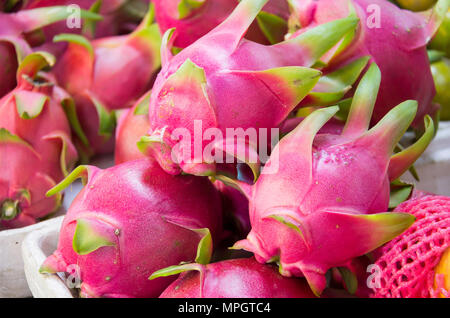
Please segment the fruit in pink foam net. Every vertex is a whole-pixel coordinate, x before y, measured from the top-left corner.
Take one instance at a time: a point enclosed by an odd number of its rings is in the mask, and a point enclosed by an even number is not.
[[[315,293],[320,294],[326,287],[325,273],[331,268],[342,266],[351,259],[366,254],[402,233],[414,222],[414,217],[405,213],[388,213],[390,197],[390,182],[400,177],[423,152],[433,137],[434,127],[430,117],[426,118],[426,133],[417,143],[401,152],[393,155],[394,149],[414,118],[417,108],[417,101],[407,101],[394,108],[372,129],[368,130],[381,78],[380,70],[374,63],[362,79],[353,99],[348,119],[341,135],[317,134],[327,121],[338,111],[338,107],[331,107],[316,111],[309,116],[292,132],[281,140],[274,150],[255,186],[221,177],[224,181],[239,187],[249,198],[252,229],[246,240],[238,242],[235,246],[254,253],[259,263],[278,262],[282,275],[291,276],[305,276]]]
[[[45,53],[32,53],[26,57],[19,67],[17,77],[18,86],[10,93],[0,99],[0,166],[2,170],[0,177],[0,206],[1,210],[0,221],[1,226],[8,228],[22,227],[33,224],[42,218],[54,212],[59,208],[61,201],[61,196],[46,198],[45,193],[64,177],[71,169],[79,157],[71,139],[71,128],[63,106],[69,99],[66,93],[60,88],[47,81],[38,74],[40,70],[53,64],[55,58]]]
[[[222,218],[220,197],[212,184],[207,178],[190,176],[173,176],[166,174],[153,160],[143,159],[125,163],[106,170],[101,170],[94,167],[84,166],[79,167],[63,182],[49,193],[56,193],[80,176],[84,177],[85,187],[72,204],[62,224],[57,251],[44,262],[41,268],[42,273],[70,272],[69,267],[75,263],[78,267],[77,277],[81,282],[81,297],[157,297],[176,277],[164,278],[148,281],[150,274],[161,268],[185,262],[209,260],[212,242],[212,238],[220,235]]]
[[[377,260],[375,264],[378,268],[373,287],[373,296],[378,298],[393,297],[409,298],[450,297],[450,274],[449,261],[450,239],[450,197],[427,195],[412,199],[401,204],[396,210],[409,213],[415,216],[416,222],[404,233],[376,251]]]

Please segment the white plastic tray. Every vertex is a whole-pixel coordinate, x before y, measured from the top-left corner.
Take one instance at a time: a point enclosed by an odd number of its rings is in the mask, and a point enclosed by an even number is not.
[[[54,228],[56,224],[60,224],[61,220],[58,216],[65,214],[71,203],[82,187],[80,182],[76,182],[66,190],[62,207],[55,216],[58,220],[48,220],[34,225],[19,229],[0,231],[0,298],[13,297],[28,297],[32,296],[25,277],[21,246],[26,236],[31,233],[38,232],[43,229]],[[105,168],[113,165],[113,157],[107,157],[92,161],[94,165]]]
[[[24,265],[25,275],[28,282],[29,289],[34,297],[41,298],[73,298],[71,292],[66,286],[62,278],[57,275],[44,275],[39,273],[38,270],[49,254],[50,255],[56,249],[57,245],[59,232],[63,217],[58,218],[53,220],[44,227],[29,234],[22,243],[22,253],[24,261]]]

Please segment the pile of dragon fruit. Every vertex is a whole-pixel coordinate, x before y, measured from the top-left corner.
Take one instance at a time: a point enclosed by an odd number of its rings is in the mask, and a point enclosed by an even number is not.
[[[81,177],[84,186],[67,211],[59,234],[58,249],[40,266],[41,275],[70,274],[75,264],[80,285],[75,291],[80,297],[145,298],[225,298],[450,297],[450,198],[425,192],[402,180],[406,173],[420,178],[414,166],[437,134],[440,121],[450,120],[450,0],[92,0],[1,0],[0,13],[0,229],[5,231],[29,226],[53,217],[63,204],[64,190]],[[89,164],[93,158],[114,155],[116,166],[103,170]]]

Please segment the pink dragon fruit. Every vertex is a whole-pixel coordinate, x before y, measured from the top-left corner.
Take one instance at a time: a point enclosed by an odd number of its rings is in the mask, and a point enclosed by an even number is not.
[[[129,35],[99,39],[91,42],[79,35],[71,34],[56,35],[54,42],[69,41],[69,47],[55,67],[54,72],[58,81],[74,98],[78,115],[81,125],[86,137],[79,144],[87,156],[111,152],[114,144],[113,135],[115,124],[115,116],[111,111],[131,107],[137,99],[150,89],[153,82],[155,73],[160,68],[160,57],[159,52],[161,41],[158,26],[152,23],[151,9],[148,15],[137,30]]]
[[[441,196],[425,195],[405,202],[397,207],[396,211],[408,212],[416,217],[414,225],[403,234],[376,251],[377,260],[375,264],[378,267],[374,273],[373,290],[373,297],[382,298],[409,298],[450,297],[450,198]]]
[[[124,110],[119,118],[116,133],[115,160],[115,164],[121,164],[126,162],[145,158],[145,155],[138,150],[137,143],[141,139],[150,128],[148,117],[148,105],[150,97],[150,92],[141,98],[141,99],[132,109]],[[227,239],[235,238],[233,242],[246,236],[251,229],[248,208],[248,199],[239,191],[216,180],[214,185],[221,195],[224,215],[224,228],[229,231]]]
[[[395,147],[414,118],[417,108],[417,101],[407,101],[394,108],[375,127],[368,131],[371,116],[381,79],[381,74],[376,64],[372,64],[360,83],[354,97],[347,122],[341,135],[324,134],[316,135],[322,126],[338,111],[338,107],[331,107],[319,110],[310,115],[291,133],[277,145],[256,184],[252,186],[240,181],[234,181],[235,186],[239,186],[250,200],[250,217],[252,229],[246,240],[239,242],[234,246],[255,253],[257,260],[263,263],[277,261],[282,274],[288,276],[305,276],[315,293],[320,294],[326,286],[325,273],[332,267],[344,266],[349,260],[367,253],[399,235],[414,222],[414,217],[404,213],[382,213],[388,211],[390,198],[390,181],[399,178],[423,152],[433,137],[434,126],[430,116],[426,117],[426,132],[417,143],[391,157]],[[233,184],[226,176],[220,178]]]
[[[63,33],[76,33],[80,34],[83,30],[86,35],[98,38],[117,35],[131,32],[130,27],[135,28],[139,22],[139,19],[144,17],[138,14],[138,10],[145,12],[148,8],[149,0],[58,0],[31,0],[25,2],[21,9],[31,9],[55,6],[71,6],[75,5],[85,10],[93,11],[99,13],[103,16],[103,20],[93,24],[89,24],[85,25],[81,28],[70,28],[64,23],[59,23],[45,28],[44,32],[47,38],[52,38],[58,34]]]
[[[137,146],[137,144],[141,138],[143,136],[149,131],[150,127],[148,115],[148,108],[151,92],[149,92],[140,99],[132,109],[123,110],[123,112],[119,117],[116,131],[115,160],[116,164],[120,164],[129,161],[145,158],[145,155],[141,152]]]
[[[116,133],[115,160],[115,164],[121,164],[126,162],[145,158],[145,155],[138,150],[137,143],[141,139],[150,128],[148,117],[148,105],[150,96],[150,92],[141,98],[141,99],[132,109],[124,110],[119,118]],[[251,229],[248,208],[248,199],[239,191],[216,180],[214,185],[221,195],[222,201],[222,208],[224,216],[224,228],[226,231],[223,236],[221,242],[221,246],[231,241],[231,245],[237,240],[244,238]]]
[[[29,225],[57,210],[60,206],[61,196],[46,198],[45,193],[63,179],[77,159],[77,152],[70,139],[71,129],[62,105],[67,98],[61,89],[46,81],[38,75],[39,70],[54,63],[53,57],[45,53],[32,53],[26,57],[19,67],[17,75],[18,87],[0,100],[0,167],[2,171],[0,178],[0,204],[1,208],[0,225],[6,228],[15,228]]]
[[[151,92],[147,92],[132,109],[124,110],[119,118],[116,132],[115,163],[120,164],[131,161],[145,158],[145,155],[138,149],[137,144],[141,137],[147,133],[150,128],[148,116],[148,106]],[[248,199],[239,191],[216,180],[214,185],[221,195],[223,205],[224,219],[224,226],[229,232],[229,239],[237,237],[233,242],[246,236],[250,230],[250,224],[248,208]]]
[[[224,21],[226,17],[230,14],[238,3],[238,0],[227,0],[211,1],[205,0],[201,1],[181,0],[154,0],[156,19],[163,33],[172,28],[176,28],[178,36],[175,42],[175,47],[184,48],[190,45]]]
[[[156,18],[163,33],[172,28],[176,28],[177,36],[174,42],[175,47],[185,48],[193,43],[216,27],[226,19],[240,2],[236,0],[153,0],[156,10]],[[270,0],[258,17],[258,25],[254,23],[245,37],[251,40],[265,44],[269,38],[273,42],[281,42],[287,31],[287,25],[286,21],[289,15],[289,11],[287,1],[283,0]]]
[[[157,272],[152,275],[151,279],[182,273],[179,278],[175,281],[161,294],[160,298],[315,298],[307,283],[304,279],[288,278],[281,276],[273,266],[260,264],[253,258],[245,259],[234,259],[206,265],[198,264],[189,264],[171,267]]]
[[[401,9],[388,1],[382,0],[351,0],[351,7],[348,0],[291,0],[294,11],[292,20],[300,24],[301,29],[292,35],[291,39],[317,26],[346,16],[350,11],[354,11],[365,24],[361,22],[359,31],[349,37],[322,61],[327,64],[323,70],[326,73],[340,67],[344,63],[369,55],[374,63],[378,64],[383,74],[380,91],[372,119],[373,125],[379,121],[396,105],[406,100],[417,100],[419,104],[417,116],[413,124],[414,128],[420,128],[423,123],[423,119],[426,114],[434,115],[438,107],[432,103],[435,93],[432,76],[430,70],[426,47],[432,36],[437,30],[448,8],[448,2],[444,0],[439,1],[433,9],[420,14]]]
[[[94,167],[82,166],[76,169],[66,180],[49,192],[50,195],[58,192],[80,176],[84,177],[86,186],[77,197],[70,208],[62,226],[57,251],[45,261],[41,268],[41,273],[71,272],[71,264],[77,264],[79,268],[76,275],[81,281],[81,297],[157,297],[175,278],[165,278],[149,281],[148,277],[157,269],[185,262],[209,260],[210,255],[204,251],[211,251],[212,236],[220,235],[221,223],[221,209],[219,195],[208,179],[194,176],[172,176],[167,174],[152,160],[146,159],[132,161],[103,171]]]
[[[0,64],[0,97],[2,97],[16,87],[16,73],[18,66],[25,57],[33,51],[26,39],[26,35],[43,27],[52,23],[66,19],[70,14],[66,7],[53,7],[31,10],[21,11],[17,13],[0,13],[0,56],[3,60]],[[85,11],[81,11],[81,18],[99,19],[99,16]]]
[[[312,30],[295,39],[270,46],[263,45],[241,38],[268,0],[243,0],[223,23],[198,41],[175,56],[170,55],[173,29],[166,32],[163,38],[162,55],[162,70],[158,76],[152,91],[149,113],[151,130],[150,135],[142,139],[138,147],[146,154],[155,156],[166,171],[173,174],[185,172],[197,175],[213,175],[222,170],[228,171],[228,165],[221,166],[216,159],[222,154],[233,152],[232,148],[237,144],[238,152],[248,154],[245,159],[238,154],[239,160],[246,161],[256,174],[258,163],[246,159],[254,157],[257,141],[249,142],[245,136],[240,138],[233,137],[214,136],[215,142],[203,140],[195,140],[200,133],[200,139],[212,131],[226,135],[228,129],[256,129],[258,135],[262,128],[270,130],[279,126],[319,80],[320,71],[308,68],[317,62],[319,58],[356,27],[358,19],[350,17],[335,21]],[[175,133],[182,127],[192,138],[178,138]],[[202,154],[210,148],[212,157]],[[338,75],[333,82],[339,82]],[[259,138],[259,144],[266,142]]]

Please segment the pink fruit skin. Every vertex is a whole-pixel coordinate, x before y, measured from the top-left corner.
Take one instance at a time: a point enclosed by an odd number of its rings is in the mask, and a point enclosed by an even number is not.
[[[86,137],[89,142],[89,146],[87,147],[80,141],[76,139],[77,146],[88,158],[97,155],[108,155],[112,153],[114,148],[114,140],[110,137],[112,133],[105,136],[99,135],[99,115],[90,98],[84,96],[72,95],[75,101],[77,106],[76,110],[81,126]]]
[[[22,61],[25,57],[33,51],[31,46],[40,45],[34,41],[26,42],[30,39],[27,35],[46,26],[57,21],[66,20],[63,18],[71,14],[65,7],[52,7],[32,9],[30,4],[30,9],[12,13],[0,13],[0,55],[2,58],[2,62],[0,66],[0,97],[2,97],[15,87],[17,83],[15,79],[15,75],[18,65],[18,61]],[[59,53],[60,47],[44,46],[35,51],[46,51],[47,48],[53,53]],[[47,4],[53,3],[58,4],[58,1],[51,1]]]
[[[177,32],[177,37],[174,43],[175,47],[185,48],[193,43],[205,35],[225,20],[237,5],[240,1],[236,0],[205,0],[203,5],[188,16],[182,19],[179,18],[178,7],[180,0],[155,0],[151,2],[155,5],[156,14],[156,18],[163,34],[169,29],[176,28]],[[276,0],[272,0],[264,7],[264,11],[274,14],[286,19],[288,18],[289,12],[287,1]],[[268,44],[267,40],[262,33],[256,23],[254,23],[246,37],[257,42]]]
[[[147,134],[150,128],[148,114],[135,114],[136,109],[138,104],[131,109],[123,111],[125,112],[119,117],[116,133],[115,158],[116,165],[129,161],[145,158],[145,155],[138,149],[137,144],[141,137]]]
[[[46,192],[64,178],[64,172],[61,166],[61,155],[63,151],[63,141],[67,146],[64,164],[69,171],[77,159],[77,152],[71,141],[71,128],[64,112],[60,104],[60,98],[63,93],[60,87],[54,87],[50,84],[42,84],[35,86],[26,80],[22,80],[17,88],[0,100],[0,128],[5,129],[11,134],[16,136],[29,145],[18,142],[0,140],[0,166],[3,172],[0,177],[0,205],[9,200],[18,202],[20,211],[17,217],[11,220],[1,220],[1,226],[8,228],[22,227],[33,224],[39,219],[55,211],[59,206],[59,198],[49,198],[45,197]],[[45,103],[41,112],[38,116],[32,119],[24,119],[19,114],[14,97],[25,94],[31,104],[34,99],[44,96],[49,98]],[[21,195],[23,191],[28,191],[31,199],[25,197]]]
[[[270,129],[279,126],[305,95],[299,92],[299,87],[293,88],[287,77],[294,76],[304,77],[293,82],[312,88],[320,74],[314,70],[296,66],[311,66],[318,56],[329,50],[324,48],[323,41],[332,41],[331,48],[342,36],[333,35],[334,41],[328,39],[316,39],[314,43],[299,43],[285,42],[271,46],[266,46],[241,38],[267,1],[243,1],[225,22],[192,45],[188,47],[175,56],[170,55],[170,43],[162,48],[162,70],[159,74],[152,91],[149,113],[151,130],[150,135],[158,135],[170,147],[174,147],[175,142],[160,134],[170,135],[177,128],[186,128],[191,136],[195,136],[194,126],[195,120],[201,121],[203,134],[210,128],[218,128],[226,139],[226,128],[256,129],[259,133],[262,128]],[[191,164],[200,158],[189,157],[175,151],[178,163],[161,163],[169,173],[180,173],[180,169],[187,173],[206,175],[215,173],[216,164]],[[346,33],[357,24],[357,20],[346,20],[345,28],[335,26],[334,31]],[[192,144],[183,144],[184,149],[191,147],[194,157],[197,152],[192,137]],[[322,46],[321,54],[317,54],[311,46]],[[203,141],[202,150],[212,141]],[[274,73],[267,71],[275,69]],[[284,70],[281,75],[280,68]],[[162,162],[166,159],[158,159]]]
[[[25,55],[31,53],[31,49],[22,36],[22,32],[28,29],[27,21],[23,19],[21,14],[12,14],[0,13],[0,55],[2,58],[0,65],[0,98],[4,96],[17,86],[16,77],[16,73],[18,65],[18,60],[15,47]]]
[[[75,99],[77,113],[86,136],[90,144],[90,155],[109,153],[113,151],[114,141],[110,137],[112,130],[106,137],[99,134],[99,118],[98,111],[94,104],[95,100],[102,104],[106,111],[129,108],[133,105],[140,96],[150,89],[153,83],[155,73],[159,68],[159,35],[154,35],[156,39],[150,39],[148,35],[131,34],[124,36],[110,37],[92,41],[92,47],[94,51],[93,57],[86,48],[76,43],[70,43],[68,48],[55,67],[54,72],[58,81]],[[148,33],[157,32],[157,26],[153,25]]]
[[[95,40],[92,44],[95,52],[95,56],[93,66],[89,61],[85,61],[86,57],[85,50],[74,44],[71,44],[68,50],[56,67],[55,73],[56,73],[59,81],[71,92],[75,94],[83,94],[83,92],[88,91],[94,95],[107,105],[108,109],[118,109],[130,107],[130,102],[134,101],[148,90],[154,71],[159,66],[150,63],[155,57],[138,43],[129,41],[127,36],[121,36]],[[80,75],[85,75],[85,77],[79,78]]]
[[[403,203],[397,207],[395,211],[402,211],[412,214],[417,218],[415,224],[403,234],[377,250],[375,254],[377,258],[376,265],[380,267],[378,272],[380,286],[374,287],[372,296],[376,298],[422,298],[439,297],[439,293],[449,296],[450,291],[440,290],[439,283],[435,288],[435,268],[439,263],[443,255],[450,246],[450,197],[420,194],[421,195]]]
[[[422,126],[425,114],[434,115],[437,109],[432,102],[436,92],[430,69],[426,46],[432,35],[427,27],[427,22],[424,17],[410,11],[401,9],[388,1],[380,0],[351,0],[361,21],[367,21],[367,23],[361,23],[357,36],[350,48],[331,62],[329,69],[332,70],[358,58],[369,55],[372,57],[372,61],[378,64],[382,73],[382,80],[381,87],[374,113],[372,123],[377,123],[393,107],[406,100],[416,100],[420,103],[416,119],[413,124],[416,128]],[[318,25],[347,16],[349,5],[347,0],[295,0],[296,13],[303,28],[292,36],[294,37]],[[380,27],[369,27],[368,23],[373,19],[375,6],[379,8],[380,20]]]
[[[200,281],[201,274],[197,271],[192,271],[184,273],[161,294],[160,298],[315,298],[306,281],[302,279],[287,278],[280,275],[275,268],[269,265],[263,265],[258,263],[253,257],[249,259],[234,259],[202,266],[203,270],[203,279]]]
[[[259,262],[264,263],[278,261],[282,275],[290,276],[305,276],[316,294],[320,294],[326,287],[325,273],[331,268],[343,266],[352,259],[370,252],[403,232],[414,222],[413,216],[405,213],[387,213],[390,199],[390,182],[401,176],[426,148],[434,132],[431,119],[427,117],[427,141],[421,140],[413,147],[393,156],[395,147],[413,120],[417,109],[417,101],[406,101],[389,112],[378,125],[369,130],[369,124],[381,78],[380,69],[373,63],[362,79],[353,99],[348,119],[340,135],[319,132],[338,111],[339,107],[331,107],[316,111],[304,119],[298,127],[280,141],[274,149],[257,182],[253,186],[236,181],[250,201],[250,217],[252,229],[246,240],[239,242],[234,246],[254,253]]]
[[[191,17],[183,19],[178,19],[178,6],[181,0],[157,0],[152,2],[155,4],[156,19],[161,29],[161,33],[165,33],[169,28],[176,28],[179,35],[174,44],[177,47],[184,48],[190,45],[213,29],[223,21],[231,13],[238,2],[237,0],[221,0],[215,1],[207,0],[205,4]]]
[[[108,0],[102,2],[100,14],[105,18],[97,24],[96,29],[95,36],[99,38],[102,37],[113,36],[119,34],[120,30],[120,26],[115,15],[115,11],[127,1],[124,0]],[[21,9],[31,9],[54,6],[63,6],[76,5],[85,10],[89,10],[92,5],[97,1],[95,0],[33,0],[27,2],[25,6]],[[45,28],[44,30],[46,38],[50,42],[54,36],[63,33],[81,33],[81,28],[68,28],[66,22],[60,22]]]
[[[341,120],[336,118],[332,118],[329,122],[327,122],[323,128],[318,132],[321,134],[325,134],[340,135],[342,132],[345,125],[345,124],[346,123]],[[286,135],[293,131],[305,118],[303,117],[295,117],[297,118],[292,118],[285,121],[280,128],[280,131],[281,135]]]
[[[208,179],[189,176],[169,176],[152,160],[144,159],[126,163],[103,171],[93,167],[88,168],[89,180],[84,188],[76,198],[63,221],[57,251],[47,259],[42,268],[56,272],[65,272],[70,264],[78,264],[82,281],[81,296],[86,297],[158,297],[165,288],[173,281],[175,277],[161,278],[151,281],[147,279],[151,273],[159,269],[195,259],[198,244],[201,236],[188,229],[209,228],[213,236],[220,235],[221,223],[221,214],[220,197]],[[74,233],[76,224],[81,219],[94,223],[95,234],[114,240],[114,246],[104,246],[86,255],[78,255],[73,248]]]
[[[0,98],[5,95],[13,89],[16,85],[16,72],[18,65],[17,59],[14,47],[13,45],[5,42],[0,42],[0,56],[4,58],[4,59],[0,65],[0,76],[2,77],[0,81]]]
[[[147,114],[135,114],[139,105],[139,101],[132,109],[126,110],[121,115],[118,121],[116,133],[115,160],[116,164],[120,164],[126,162],[145,158],[145,155],[138,149],[137,144],[140,139],[149,131],[150,126]],[[241,192],[226,185],[219,181],[217,181],[213,184],[220,193],[222,198],[225,223],[225,227],[229,226],[228,230],[231,231],[232,236],[237,235],[237,239],[241,239],[247,235],[251,228],[249,217],[248,204],[248,200]]]
[[[386,174],[387,162],[382,162],[377,154],[355,141],[332,135],[319,135],[315,140],[312,153],[302,156],[301,143],[302,135],[297,135],[295,143],[300,146],[290,149],[294,142],[284,145],[283,140],[275,151],[279,159],[279,171],[275,174],[261,175],[250,194],[250,216],[252,224],[252,230],[245,242],[240,245],[255,253],[258,261],[264,263],[281,253],[282,268],[286,275],[305,275],[312,281],[316,275],[324,274],[329,268],[344,264],[353,257],[360,256],[371,242],[365,242],[358,246],[359,252],[354,251],[355,232],[347,232],[347,226],[353,226],[344,224],[346,215],[368,214],[388,211],[389,197],[389,180]],[[297,225],[305,236],[305,240],[290,228],[269,217],[271,215],[285,215],[290,222]],[[269,161],[268,165],[275,164]],[[368,170],[367,166],[374,167]]]

